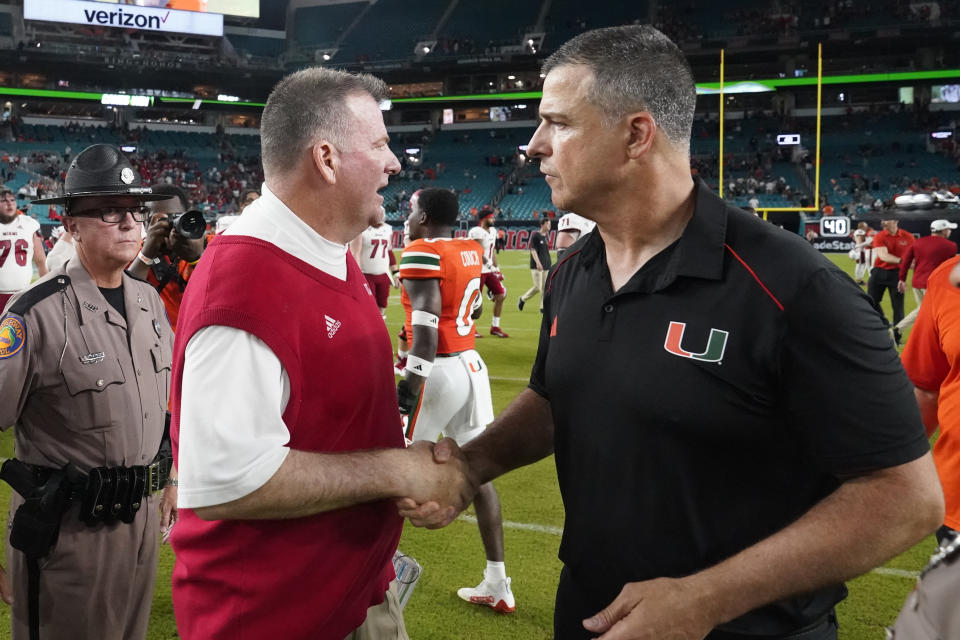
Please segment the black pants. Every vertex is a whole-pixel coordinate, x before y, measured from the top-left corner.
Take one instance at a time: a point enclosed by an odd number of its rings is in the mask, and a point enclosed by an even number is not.
[[[874,266],[870,274],[867,289],[868,294],[873,300],[878,309],[885,290],[889,290],[891,303],[893,311],[893,325],[898,324],[904,317],[904,294],[898,292],[897,287],[899,276],[899,270],[882,269]]]
[[[610,604],[616,594],[606,602],[598,602],[595,595],[575,583],[568,568],[564,567],[561,572],[556,599],[554,619],[554,640],[587,640],[596,637],[595,633],[588,632],[582,625],[583,620],[592,616]],[[833,612],[817,623],[809,627],[787,635],[775,636],[761,636],[732,633],[716,630],[709,634],[705,640],[837,640],[838,627],[836,615]]]

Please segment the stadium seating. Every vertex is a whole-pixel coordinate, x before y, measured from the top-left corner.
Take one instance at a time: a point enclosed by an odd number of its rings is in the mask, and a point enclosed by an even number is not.
[[[504,213],[504,218],[510,220],[529,220],[534,219],[534,211],[542,212],[556,209],[551,200],[551,190],[543,177],[533,166],[533,171],[526,172],[527,176],[522,185],[523,194],[513,193],[505,195],[498,205]]]
[[[440,164],[444,170],[436,174],[435,179],[416,181],[394,177],[384,194],[387,199],[404,190],[409,194],[422,187],[437,187],[455,189],[459,195],[461,209],[465,211],[491,204],[504,182],[503,178],[510,175],[514,168],[511,163],[518,145],[527,143],[534,129],[521,128],[517,129],[501,129],[437,132],[429,142],[421,146],[422,170],[431,169],[435,171]],[[503,157],[507,161],[501,166],[491,166],[488,159],[494,156]],[[402,157],[403,147],[398,145],[394,150],[398,157]],[[398,219],[404,214],[394,211],[389,218]]]
[[[0,12],[0,37],[11,37],[13,34],[13,23],[11,13]]]
[[[544,26],[547,34],[543,45],[549,49],[555,49],[564,42],[587,29],[632,23],[636,21],[646,22],[649,16],[649,5],[647,1],[608,3],[594,3],[588,6],[578,0],[553,0],[549,7]]]
[[[482,2],[458,2],[440,34],[449,38],[469,38],[482,47],[489,41],[520,44],[523,29],[534,25],[542,2],[530,1],[518,2],[514,0],[486,0]]]
[[[821,195],[837,209],[847,205],[850,213],[867,211],[877,199],[887,202],[912,185],[924,188],[936,177],[944,188],[958,182],[956,164],[944,155],[926,152],[926,142],[930,130],[946,124],[937,114],[887,113],[860,113],[822,118]],[[421,139],[421,134],[393,135],[392,150],[402,159],[407,146],[422,147],[420,167],[408,166],[402,176],[393,177],[384,192],[390,219],[396,221],[406,214],[397,207],[399,194],[430,186],[457,190],[463,211],[498,204],[505,219],[529,220],[534,212],[553,209],[548,188],[533,163],[525,169],[519,189],[503,189],[506,178],[513,172],[516,147],[529,141],[533,128],[442,130]],[[126,132],[106,127],[67,127],[20,124],[16,141],[0,141],[0,151],[13,155],[39,153],[55,160],[61,158],[68,145],[74,153],[95,142],[136,144],[140,156],[158,153],[187,160],[181,165],[187,180],[213,188],[206,173],[212,169],[228,172],[239,180],[236,162],[247,162],[245,174],[248,183],[259,153],[259,137],[254,135],[219,136],[201,132],[136,129]],[[799,166],[779,156],[775,135],[786,128],[801,133],[806,147],[813,150],[815,119],[801,118],[785,124],[769,116],[753,116],[725,123],[725,197],[742,207],[756,194],[760,208],[799,206],[801,197],[812,202],[813,171],[807,171],[808,180],[802,179]],[[694,125],[691,151],[701,175],[711,188],[718,189],[718,123],[698,119]],[[789,194],[769,193],[761,186],[752,194],[731,194],[730,183],[759,176],[790,186]],[[204,206],[218,212],[231,211],[233,186],[223,196],[204,201]],[[7,184],[15,191],[36,175],[20,171]],[[489,164],[492,156],[505,158],[502,167]],[[757,175],[758,157],[770,166]],[[36,213],[46,223],[46,210]],[[43,162],[33,170],[44,171]]]
[[[347,3],[302,7],[295,10],[293,23],[294,29],[294,37],[299,46],[310,47],[332,46],[360,13],[370,3],[366,2],[349,2]]]
[[[390,60],[411,58],[418,40],[431,35],[444,11],[449,4],[449,0],[419,0],[416,4],[416,11],[411,11],[411,3],[407,0],[378,0],[364,15],[360,21],[346,36],[334,58],[334,63],[349,64],[356,62],[360,59],[379,60]]]
[[[232,34],[228,34],[228,38],[235,50],[242,54],[248,54],[253,56],[268,57],[275,57],[281,55],[286,49],[287,44],[285,40],[281,39]]]

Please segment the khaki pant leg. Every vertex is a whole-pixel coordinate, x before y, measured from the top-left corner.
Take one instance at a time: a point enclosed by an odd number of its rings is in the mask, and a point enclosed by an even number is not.
[[[537,272],[536,279],[537,285],[541,295],[540,309],[542,312],[543,306],[543,297],[547,276],[549,271],[545,269]]]
[[[925,293],[925,289],[912,289],[917,305],[917,306],[896,325],[896,329],[902,332],[913,326],[919,313],[920,306]]]
[[[131,526],[144,526],[140,529],[139,549],[134,570],[130,575],[128,594],[125,638],[146,638],[149,624],[156,579],[160,540],[159,496],[155,495],[144,501],[140,509],[145,512],[143,519],[138,518]]]
[[[922,302],[926,289],[912,289],[913,294],[918,308]]]
[[[79,520],[77,506],[65,513],[58,540],[50,554],[40,562],[40,635],[43,640],[143,640],[146,635],[156,573],[159,529],[158,499],[150,498],[143,503],[134,522],[88,527]],[[29,639],[26,559],[22,553],[10,547],[8,530],[7,554],[9,577],[15,600],[11,610],[12,640]],[[10,519],[23,500],[15,493],[11,501]]]
[[[544,286],[546,275],[548,272],[544,270],[531,269],[531,275],[533,283],[533,286],[524,293],[521,297],[522,300],[527,301],[528,300],[538,293],[542,294]]]
[[[385,599],[383,603],[369,608],[365,622],[344,640],[409,640],[405,627],[397,593],[397,587],[396,580],[390,582],[389,588],[385,594]]]

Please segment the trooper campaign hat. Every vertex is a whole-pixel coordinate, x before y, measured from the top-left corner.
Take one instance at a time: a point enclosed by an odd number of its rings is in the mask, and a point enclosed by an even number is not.
[[[119,148],[106,144],[95,144],[84,149],[73,159],[66,173],[63,195],[35,200],[31,204],[68,204],[75,199],[85,197],[123,196],[135,198],[142,202],[165,200],[174,197],[166,194],[153,194],[151,188],[143,186],[140,176]]]

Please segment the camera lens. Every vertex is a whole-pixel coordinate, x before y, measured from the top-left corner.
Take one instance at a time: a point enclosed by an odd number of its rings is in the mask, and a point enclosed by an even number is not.
[[[191,239],[199,239],[203,237],[206,230],[206,223],[201,212],[196,210],[190,210],[174,217],[172,223],[176,232],[183,237]]]

